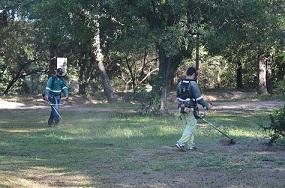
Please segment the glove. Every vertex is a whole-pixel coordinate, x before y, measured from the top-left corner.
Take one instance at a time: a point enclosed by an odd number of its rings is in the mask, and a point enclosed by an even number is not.
[[[212,103],[209,103],[207,107],[206,106],[206,110],[208,110],[212,108],[212,106],[213,108]]]

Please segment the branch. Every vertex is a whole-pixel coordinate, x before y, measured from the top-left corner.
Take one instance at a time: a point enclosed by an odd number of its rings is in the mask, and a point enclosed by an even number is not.
[[[139,83],[136,87],[136,89],[138,85],[139,85],[151,75],[149,74],[153,74],[152,73],[159,70],[159,68],[157,68],[153,70],[148,73]]]

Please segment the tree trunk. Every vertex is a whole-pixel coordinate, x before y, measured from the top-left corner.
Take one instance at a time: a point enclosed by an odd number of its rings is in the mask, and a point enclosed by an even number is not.
[[[103,82],[104,92],[106,96],[109,103],[116,103],[117,101],[116,95],[115,95],[111,86],[110,83],[108,75],[107,75],[102,61],[98,61],[98,65],[100,72]]]
[[[18,71],[14,78],[11,80],[4,92],[3,95],[7,95],[9,91],[16,81],[20,78],[21,72],[23,70],[24,66],[21,66]]]
[[[80,96],[81,95],[86,95],[86,91],[87,83],[83,82],[85,81],[79,78],[79,92],[78,90]]]
[[[196,41],[196,69],[199,75],[199,71],[200,59],[200,53],[199,46],[200,48],[199,43],[199,35],[197,32]],[[196,76],[196,81],[198,84],[198,79],[199,79],[197,75]]]
[[[239,60],[238,65],[236,76],[237,88],[238,89],[243,89],[243,85],[242,72],[242,64]]]
[[[98,66],[101,77],[103,82],[104,92],[106,96],[109,103],[113,103],[117,102],[117,99],[115,94],[114,94],[112,86],[111,86],[109,78],[105,70],[104,64],[103,63],[104,57],[101,50],[100,39],[100,34],[99,21],[97,20],[95,20],[95,28],[92,49],[93,56],[96,57],[96,62]]]
[[[160,109],[160,113],[164,114],[165,113],[166,113],[167,100],[170,88],[171,82],[171,67],[172,57],[166,57],[166,55],[163,49],[160,49],[159,52],[159,82],[161,82],[160,93],[161,98]]]
[[[267,54],[263,53],[259,55],[258,60],[259,69],[258,76],[258,87],[257,92],[258,94],[262,94],[266,93],[266,55]]]
[[[78,64],[79,68],[78,80],[79,84],[79,95],[86,95],[86,85],[85,81],[84,76],[85,65],[81,57],[82,57],[82,55],[80,56],[81,60],[80,59]]]
[[[129,62],[128,57],[126,57],[126,61],[127,67],[131,77],[132,84],[132,88],[135,92],[136,88],[136,81],[135,76],[132,70],[132,67]]]
[[[7,21],[8,15],[7,17],[8,8],[5,8],[0,14],[0,25],[3,27],[7,27],[8,25],[8,19]]]
[[[54,44],[50,44],[49,47],[50,59],[49,68],[48,77],[53,76],[51,75],[55,74],[55,71],[57,67],[57,60],[56,45]]]
[[[266,83],[267,91],[269,94],[273,94],[273,85],[272,80],[273,82],[272,69],[272,57],[268,57],[266,67],[267,67],[266,71],[267,69],[266,74]]]

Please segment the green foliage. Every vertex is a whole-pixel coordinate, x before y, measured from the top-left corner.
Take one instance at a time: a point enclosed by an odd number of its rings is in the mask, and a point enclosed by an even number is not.
[[[276,90],[277,90],[282,93],[284,93],[285,91],[285,82],[283,81],[274,81],[275,87],[276,85]]]
[[[148,91],[147,87],[145,86],[141,86],[143,87],[138,87],[134,94],[134,100],[140,103],[141,106],[140,111],[143,114],[158,114],[159,111],[160,97],[156,95],[153,91]]]
[[[285,136],[285,104],[284,107],[280,109],[276,110],[275,110],[269,115],[271,123],[270,122],[270,126],[268,126],[260,125],[264,131],[269,131],[271,139],[270,140],[268,144],[271,145],[275,142],[278,138],[283,137]]]
[[[80,94],[92,94],[103,88],[102,80],[92,57],[92,43],[95,27],[94,20],[99,18],[100,26],[101,47],[105,58],[104,65],[115,90],[126,90],[133,89],[142,84],[152,84],[152,77],[160,71],[155,71],[159,66],[158,62],[162,59],[159,52],[171,57],[171,65],[174,73],[168,75],[170,81],[178,66],[184,66],[174,58],[178,53],[184,61],[190,57],[191,66],[195,64],[192,52],[198,42],[208,53],[216,58],[223,56],[223,63],[209,57],[201,58],[201,81],[203,86],[210,88],[222,88],[231,89],[236,87],[236,71],[237,65],[241,65],[243,69],[243,82],[246,88],[255,88],[257,84],[257,72],[256,57],[259,49],[279,52],[284,50],[284,4],[277,0],[267,1],[262,0],[196,1],[164,1],[134,0],[130,1],[110,0],[99,1],[65,0],[34,1],[30,0],[22,0],[20,4],[18,1],[1,1],[0,5],[3,9],[8,6],[8,27],[0,27],[1,38],[0,43],[0,91],[4,92],[10,82],[14,87],[8,88],[10,93],[29,92],[34,92],[37,84],[41,84],[43,75],[49,67],[49,63],[54,56],[63,56],[68,57],[68,69],[72,71],[72,84]],[[284,53],[279,56],[280,62],[273,62],[273,69],[279,71],[281,76],[284,71]],[[19,71],[20,75],[17,82],[11,83]],[[50,46],[54,46],[54,54],[51,54]],[[159,94],[160,87],[153,87]],[[194,36],[199,33],[199,42]],[[25,65],[22,72],[20,68]]]
[[[269,116],[271,121],[270,126],[266,127],[267,126],[260,125],[265,131],[269,131],[270,133],[271,138],[269,142],[269,145],[272,145],[278,138],[283,137],[285,136],[285,104],[284,107],[280,109],[273,111]],[[278,98],[280,99],[280,98],[284,100],[285,85],[284,81],[275,81],[276,89],[282,93],[282,97]]]
[[[285,51],[281,53],[277,56],[280,58],[283,63],[285,63]],[[285,34],[284,33],[284,35],[285,35]],[[284,40],[285,40],[285,39],[284,38]]]

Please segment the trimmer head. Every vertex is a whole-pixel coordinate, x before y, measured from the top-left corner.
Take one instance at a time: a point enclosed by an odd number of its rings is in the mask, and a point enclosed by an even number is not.
[[[236,143],[235,141],[226,134],[220,130],[215,126],[214,125],[203,118],[202,119],[202,120],[209,124],[209,125],[215,129],[223,135],[229,139],[221,139],[220,142],[221,143],[224,145],[231,145]]]
[[[220,139],[219,142],[224,145],[232,145],[237,143],[232,139]]]

